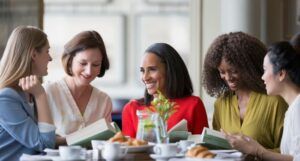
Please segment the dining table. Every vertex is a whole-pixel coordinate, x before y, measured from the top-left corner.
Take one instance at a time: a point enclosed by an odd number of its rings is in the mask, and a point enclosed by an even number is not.
[[[156,160],[150,157],[150,153],[146,152],[141,152],[137,153],[128,153],[124,158],[119,160],[120,161],[156,161]],[[218,161],[224,160],[224,161],[228,160],[233,161],[259,161],[261,160],[255,157],[256,156],[248,155],[243,155],[242,157],[238,158],[233,158],[235,159],[230,158],[224,159],[218,159]],[[182,157],[184,158],[171,158],[167,160],[169,161],[201,161],[201,158],[186,158]],[[92,159],[90,160],[86,160],[89,161],[105,161],[105,159]],[[208,161],[207,159],[206,161]]]
[[[116,160],[119,161],[157,161],[156,159],[160,160],[160,161],[164,160],[165,161],[203,161],[203,159],[199,158],[187,158],[183,156],[181,157],[173,157],[166,159],[161,159],[157,158],[155,159],[150,156],[151,155],[153,156],[152,152],[130,152],[132,153],[127,153],[122,159]],[[57,156],[41,155],[26,155],[26,154],[22,157],[21,157],[20,161],[31,161],[35,160],[53,161],[57,161],[57,160]],[[221,158],[211,159],[211,161],[260,161],[260,159],[258,159],[255,157],[251,155],[242,155],[241,157],[227,158]],[[80,161],[107,161],[104,159],[96,159],[98,158],[92,159],[95,157],[90,157],[87,159],[83,159],[85,160],[79,159],[77,160]],[[209,161],[207,158],[205,161]],[[60,161],[62,160],[60,159],[58,159]]]

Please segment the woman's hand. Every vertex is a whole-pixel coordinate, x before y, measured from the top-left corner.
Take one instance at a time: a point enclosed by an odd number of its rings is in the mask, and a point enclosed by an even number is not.
[[[29,93],[33,95],[35,99],[36,103],[37,112],[38,116],[38,121],[48,123],[53,125],[53,122],[50,109],[49,108],[47,97],[45,91],[36,75],[31,75],[21,78],[19,81],[19,85],[24,91]]]
[[[67,145],[66,138],[59,135],[56,135],[56,145],[55,145],[57,149],[60,145]]]
[[[262,157],[263,153],[265,150],[266,149],[262,146],[255,140],[249,137],[242,134],[229,134],[223,131],[225,134],[226,138],[234,149],[236,149],[246,154],[250,154],[258,157]]]
[[[44,89],[41,84],[37,76],[35,75],[32,75],[24,77],[19,80],[19,85],[24,91],[29,93],[35,96],[36,97],[40,95],[40,94],[44,92]]]

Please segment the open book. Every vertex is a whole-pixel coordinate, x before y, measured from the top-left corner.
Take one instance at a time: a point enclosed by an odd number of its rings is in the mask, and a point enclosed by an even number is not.
[[[106,140],[112,137],[116,132],[120,130],[116,124],[114,122],[110,123],[108,122],[103,118],[85,127],[66,136],[66,140],[68,145],[80,145],[84,147],[90,147],[91,143],[91,140]]]
[[[218,131],[211,129],[205,127],[203,130],[202,134],[200,138],[200,144],[209,148],[210,149],[232,149],[231,145],[229,143],[225,137],[226,136],[222,133]]]
[[[175,125],[169,130],[168,129],[168,133],[170,140],[170,142],[176,142],[180,140],[186,140],[190,134],[190,132],[188,132],[187,124],[187,120],[183,119]]]

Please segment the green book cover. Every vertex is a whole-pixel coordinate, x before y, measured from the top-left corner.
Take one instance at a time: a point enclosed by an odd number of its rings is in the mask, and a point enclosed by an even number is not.
[[[68,145],[79,145],[85,147],[91,147],[91,140],[107,140],[113,136],[116,132],[115,124],[113,122],[111,123],[107,122],[105,119],[101,119],[85,127],[66,136],[66,140]]]
[[[181,140],[187,140],[189,135],[190,135],[190,132],[186,131],[175,131],[171,132],[167,135],[169,135],[170,142],[177,142]]]
[[[200,144],[209,148],[210,149],[232,149],[231,145],[229,143],[225,137],[226,136],[222,133],[218,131],[207,128],[204,128],[202,133],[201,138]]]

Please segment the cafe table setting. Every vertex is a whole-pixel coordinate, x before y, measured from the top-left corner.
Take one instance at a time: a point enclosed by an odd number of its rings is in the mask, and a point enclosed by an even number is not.
[[[253,160],[253,156],[252,158],[237,151],[233,149],[227,150],[210,150],[198,144],[191,140],[181,140],[175,143],[148,143],[147,145],[133,146],[129,146],[122,144],[118,142],[114,142],[98,140],[92,140],[91,143],[94,149],[88,150],[79,146],[61,146],[57,149],[45,149],[45,154],[35,155],[31,155],[23,154],[19,161],[187,161],[244,161]]]

